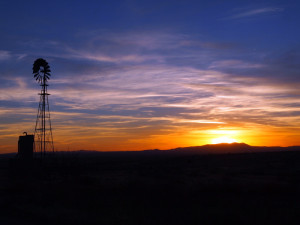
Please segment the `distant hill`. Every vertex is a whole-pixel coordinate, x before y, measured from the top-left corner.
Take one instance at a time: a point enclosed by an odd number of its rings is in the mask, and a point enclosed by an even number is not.
[[[173,149],[165,150],[153,149],[137,151],[88,151],[84,150],[68,152],[61,152],[61,154],[68,154],[68,153],[76,155],[96,155],[100,154],[105,155],[115,155],[117,154],[121,156],[138,155],[149,155],[149,154],[153,155],[158,154],[158,155],[167,154],[222,154],[245,153],[268,152],[275,152],[296,151],[300,151],[300,146],[281,147],[277,146],[273,147],[261,146],[251,146],[247,144],[243,143],[230,143],[232,144],[224,143],[219,144],[209,144],[201,146],[180,147]]]
[[[255,146],[251,146],[247,144],[243,143],[233,143],[229,144],[227,143],[223,143],[221,144],[210,144],[201,146],[185,147],[173,149],[172,149],[168,151],[175,152],[185,153],[210,154],[217,154],[238,153],[244,153],[265,152],[271,152],[288,151],[292,151],[299,150],[300,152],[300,146],[282,147],[277,147]]]
[[[55,154],[62,156],[72,156],[76,157],[81,156],[95,156],[100,155],[104,156],[132,157],[130,156],[153,155],[176,155],[181,154],[185,155],[194,154],[200,155],[217,154],[223,154],[246,153],[273,152],[281,152],[296,151],[300,151],[300,146],[281,147],[277,146],[273,147],[261,146],[251,146],[247,144],[243,143],[230,143],[232,144],[225,143],[220,144],[209,144],[201,146],[179,147],[174,149],[164,150],[155,149],[136,151],[93,151],[89,150],[69,151],[60,151]],[[4,157],[4,158],[8,157],[9,158],[14,157],[17,153],[11,153],[9,154],[0,154],[0,159]]]

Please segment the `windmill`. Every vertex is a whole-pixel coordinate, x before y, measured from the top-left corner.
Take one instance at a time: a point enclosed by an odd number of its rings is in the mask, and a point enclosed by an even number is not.
[[[41,153],[41,157],[44,157],[46,154],[46,152],[54,152],[54,148],[53,141],[52,131],[49,108],[48,97],[50,95],[47,91],[48,84],[47,83],[50,78],[50,74],[51,70],[46,60],[40,58],[36,59],[33,65],[33,71],[34,77],[39,84],[40,82],[41,90],[40,94],[40,99],[37,116],[35,128],[35,151]]]

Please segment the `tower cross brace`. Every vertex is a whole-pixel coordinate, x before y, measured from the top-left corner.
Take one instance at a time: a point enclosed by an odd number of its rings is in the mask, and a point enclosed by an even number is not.
[[[54,152],[53,138],[52,131],[50,115],[48,96],[51,95],[47,91],[48,83],[47,85],[47,80],[50,76],[50,68],[48,64],[45,60],[41,59],[37,59],[33,66],[33,70],[34,76],[41,86],[40,99],[36,121],[34,136],[35,134],[35,152],[40,152],[41,157],[45,157],[47,152]],[[39,67],[43,67],[42,71]]]

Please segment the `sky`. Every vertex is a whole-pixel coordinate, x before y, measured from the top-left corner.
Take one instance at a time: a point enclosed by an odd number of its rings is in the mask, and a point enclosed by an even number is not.
[[[18,138],[23,132],[34,133],[39,97],[40,85],[33,79],[32,64],[38,58],[44,58],[49,64],[52,71],[48,89],[55,150],[95,150],[104,151],[162,149],[236,141],[258,146],[285,146],[300,145],[300,13],[300,2],[295,0],[265,1],[216,0],[204,1],[155,1],[134,0],[114,1],[60,1],[29,1],[1,0],[0,8],[0,153],[16,152]]]

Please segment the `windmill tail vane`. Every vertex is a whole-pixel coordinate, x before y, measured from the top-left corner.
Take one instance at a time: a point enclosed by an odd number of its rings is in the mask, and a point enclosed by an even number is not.
[[[42,158],[47,155],[45,153],[54,152],[54,148],[53,141],[51,121],[50,114],[48,96],[50,95],[47,90],[48,85],[46,81],[50,80],[51,73],[50,67],[45,59],[40,58],[34,61],[33,67],[33,71],[34,77],[39,84],[40,82],[41,90],[40,94],[40,99],[37,116],[36,120],[35,131],[35,152],[40,152]]]

